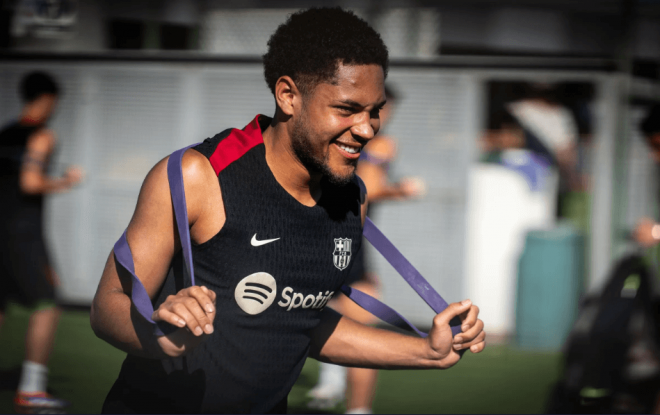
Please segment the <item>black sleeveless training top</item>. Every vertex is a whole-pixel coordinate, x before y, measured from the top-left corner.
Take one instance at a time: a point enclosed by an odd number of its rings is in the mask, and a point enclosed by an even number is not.
[[[120,399],[126,408],[139,412],[208,412],[259,413],[286,410],[286,397],[299,375],[308,353],[311,329],[318,325],[321,311],[333,294],[337,294],[350,269],[351,259],[361,248],[362,230],[360,211],[361,187],[356,178],[341,189],[322,181],[322,197],[314,208],[302,205],[280,186],[266,163],[262,132],[272,120],[259,115],[243,130],[227,130],[193,148],[207,157],[218,175],[226,214],[226,222],[220,232],[206,242],[192,247],[196,284],[205,286],[217,293],[214,332],[188,356],[161,360],[145,359],[129,355],[124,362],[119,378],[108,397],[104,410],[118,410],[111,402]],[[180,254],[176,259],[154,306],[158,307],[167,296],[181,290],[184,272]]]
[[[30,224],[29,228],[41,237],[41,229],[43,205],[43,198],[42,194],[34,195],[27,195],[21,191],[19,183],[21,169],[28,139],[37,131],[41,129],[44,125],[26,125],[15,122],[8,125],[0,131],[0,196],[2,200],[0,204],[0,216],[4,226],[17,226],[17,224]]]

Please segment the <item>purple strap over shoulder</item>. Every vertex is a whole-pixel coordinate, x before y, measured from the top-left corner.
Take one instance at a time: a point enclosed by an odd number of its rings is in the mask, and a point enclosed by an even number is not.
[[[194,270],[192,264],[192,257],[185,196],[183,184],[182,165],[182,159],[184,152],[195,144],[173,152],[168,161],[167,170],[170,189],[178,231],[180,238],[185,262],[187,266],[192,286],[194,284]],[[146,320],[154,325],[154,335],[161,336],[174,331],[176,327],[164,322],[153,322],[152,315],[154,311],[152,302],[143,285],[135,273],[133,257],[127,241],[126,230],[114,246],[114,253],[116,260],[132,275],[132,291],[131,295],[132,301],[138,311]]]
[[[370,219],[366,217],[363,234],[371,243],[388,261],[435,312],[439,313],[448,306],[447,302],[441,297],[412,265],[377,228]],[[193,263],[182,171],[182,157],[184,153],[192,145],[176,151],[169,158],[167,167],[168,177],[177,228],[180,239],[185,263],[190,277],[191,285],[195,284]],[[133,258],[124,233],[114,246],[114,253],[117,260],[132,276],[132,300],[139,313],[148,321],[154,324],[154,335],[163,335],[177,328],[166,323],[156,324],[151,317],[154,311],[152,303],[144,287],[135,273]],[[403,316],[378,300],[358,290],[344,285],[340,288],[348,297],[363,308],[382,320],[397,327],[415,332],[424,338],[427,334],[419,330]],[[456,325],[451,327],[454,335],[461,331],[460,326]]]
[[[175,217],[185,263],[190,277],[190,286],[195,285],[194,270],[192,259],[192,253],[188,220],[186,200],[185,196],[182,169],[182,157],[186,150],[196,145],[195,144],[176,151],[172,153],[168,161],[167,170],[168,178]]]

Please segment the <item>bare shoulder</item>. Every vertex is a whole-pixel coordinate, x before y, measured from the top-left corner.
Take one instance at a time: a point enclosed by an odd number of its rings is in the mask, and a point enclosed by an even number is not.
[[[41,128],[33,133],[29,138],[27,144],[28,149],[34,151],[45,152],[49,152],[53,148],[56,143],[56,137],[55,133],[51,130],[46,128]]]
[[[182,160],[182,170],[186,194],[186,198],[196,198],[197,201],[208,201],[208,198],[217,190],[219,190],[219,182],[216,174],[208,159],[204,155],[193,149],[188,149],[184,154]]]
[[[182,170],[188,218],[192,237],[198,244],[207,240],[220,230],[225,220],[223,203],[218,180],[207,158],[195,150],[189,149],[184,154],[182,160]],[[131,223],[132,227],[140,227],[143,223],[152,229],[163,229],[164,233],[170,232],[172,227],[173,213],[169,183],[167,172],[168,156],[157,163],[148,174],[141,189],[135,214]]]
[[[147,174],[142,184],[139,195],[135,213],[132,220],[129,229],[141,222],[143,218],[152,221],[155,216],[151,213],[159,212],[164,213],[170,209],[164,209],[164,203],[169,199],[169,184],[167,176],[167,164],[169,157],[165,157],[158,162]]]
[[[209,179],[215,179],[214,172],[206,157],[194,150],[189,149],[184,154],[182,161],[182,171],[187,197],[189,188],[194,189],[205,184]],[[169,182],[167,174],[167,167],[170,156],[167,156],[159,161],[146,176],[143,186],[143,190],[154,187],[169,190]]]
[[[198,243],[203,243],[220,231],[226,220],[223,200],[218,177],[206,156],[193,149],[189,149],[184,154],[182,161],[182,167],[186,197],[188,204],[189,221],[192,226],[191,231],[191,237]]]
[[[184,154],[182,160],[182,169],[184,181],[189,181],[190,183],[195,185],[208,183],[210,181],[215,182],[217,181],[217,177],[208,159],[201,153],[193,149],[188,149]]]

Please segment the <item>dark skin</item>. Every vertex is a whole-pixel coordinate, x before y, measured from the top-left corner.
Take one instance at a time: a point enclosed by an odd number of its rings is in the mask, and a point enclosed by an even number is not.
[[[316,159],[323,160],[328,171],[341,178],[354,175],[359,151],[381,128],[377,110],[384,105],[384,73],[378,65],[340,66],[332,83],[320,83],[307,95],[303,95],[289,76],[279,78],[275,88],[276,112],[272,123],[263,133],[267,163],[280,185],[303,205],[314,206],[320,198],[322,173],[310,170],[297,158],[292,146],[292,136],[297,125],[305,125],[309,141],[309,150]],[[475,354],[485,347],[483,323],[478,317],[478,309],[467,300],[462,303],[454,303],[434,318],[432,331],[426,340],[369,327],[339,315],[328,308],[323,311],[320,325],[311,333],[310,356],[319,360],[353,366],[380,368],[448,368],[459,360],[458,350],[469,348]],[[154,358],[183,355],[196,347],[213,329],[212,324],[215,317],[215,293],[205,287],[189,287],[170,297],[153,313],[152,319],[166,321],[181,328],[170,335],[153,338],[149,324],[131,311],[130,284],[127,276],[118,274],[112,252],[109,257],[92,306],[91,321],[95,334],[128,353]],[[135,262],[135,270],[150,297],[154,298],[165,279],[171,259],[181,247],[176,234],[164,159],[155,166],[145,179],[134,215],[128,227],[127,237]],[[207,159],[192,149],[183,156],[183,173],[191,237],[195,243],[203,243],[218,233],[226,221],[222,196],[217,177]],[[452,339],[448,321],[458,315],[463,322],[464,332]],[[355,149],[349,152],[341,146]],[[366,200],[363,209],[363,221],[366,208]]]

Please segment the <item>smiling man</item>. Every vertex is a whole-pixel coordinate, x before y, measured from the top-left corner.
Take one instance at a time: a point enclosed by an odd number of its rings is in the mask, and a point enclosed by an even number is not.
[[[423,339],[372,328],[344,318],[325,306],[348,276],[352,258],[360,250],[367,198],[355,171],[360,152],[380,128],[379,110],[385,103],[384,83],[388,66],[387,50],[379,35],[360,19],[345,10],[323,8],[294,13],[272,36],[264,60],[266,82],[274,95],[276,107],[273,118],[259,115],[242,130],[229,129],[186,151],[182,160],[196,286],[184,288],[180,244],[174,226],[174,217],[167,175],[167,158],[158,163],[145,179],[133,217],[127,229],[127,240],[135,262],[135,271],[154,304],[153,320],[169,323],[179,328],[168,335],[153,336],[153,326],[132,309],[130,277],[110,254],[94,300],[90,322],[98,336],[128,353],[120,373],[104,404],[103,412],[229,412],[286,413],[286,399],[308,355],[324,362],[375,368],[448,368],[459,362],[459,350],[483,351],[485,335],[477,308],[468,301],[452,304],[434,319],[429,338]],[[456,316],[463,320],[462,333],[453,338],[448,322]]]

